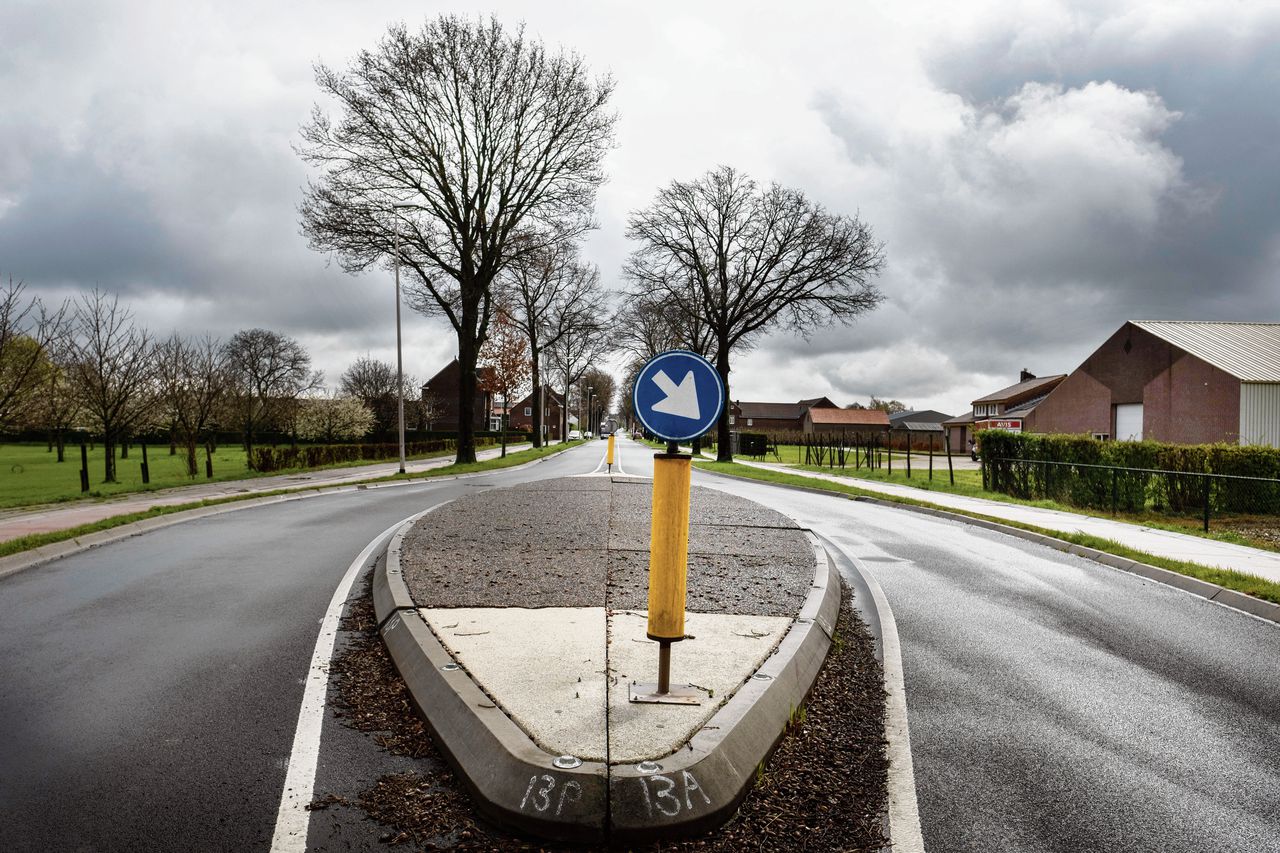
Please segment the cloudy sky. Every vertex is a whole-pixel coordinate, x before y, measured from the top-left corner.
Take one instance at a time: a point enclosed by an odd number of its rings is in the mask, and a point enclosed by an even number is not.
[[[350,277],[304,245],[296,210],[307,173],[291,147],[318,94],[312,64],[344,66],[358,50],[374,45],[388,23],[447,12],[489,13],[575,51],[617,82],[618,139],[586,252],[612,287],[629,247],[623,234],[627,212],[648,203],[659,185],[725,164],[803,190],[833,211],[861,215],[887,244],[886,304],[852,326],[819,330],[807,340],[778,334],[735,360],[732,395],[737,399],[788,400],[827,394],[843,404],[874,394],[956,414],[973,398],[1014,382],[1021,367],[1041,375],[1070,371],[1126,319],[1280,320],[1280,3],[1263,2],[667,3],[334,3],[6,2],[0,14],[0,269],[54,301],[95,286],[118,293],[152,331],[227,334],[262,325],[297,336],[332,380],[359,354],[394,359],[393,293],[386,273]],[[442,322],[406,315],[406,369],[427,377],[457,350]]]

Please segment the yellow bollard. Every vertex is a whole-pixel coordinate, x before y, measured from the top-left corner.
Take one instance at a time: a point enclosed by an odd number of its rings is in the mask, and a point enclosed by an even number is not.
[[[666,643],[684,638],[691,465],[691,457],[677,454],[654,454],[654,465],[649,582],[648,638]]]
[[[614,461],[615,437],[611,434],[608,439],[607,445],[606,462],[610,469]]]

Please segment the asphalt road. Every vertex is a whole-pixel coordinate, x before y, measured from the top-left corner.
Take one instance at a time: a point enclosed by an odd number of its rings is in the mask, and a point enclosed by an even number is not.
[[[1275,626],[1180,591],[1011,537],[902,510],[700,475],[695,481],[766,503],[836,542],[878,579],[893,610],[900,636],[921,827],[929,851],[1134,851],[1202,853],[1280,851],[1280,631]]]
[[[0,851],[262,850],[270,845],[303,690],[320,620],[338,583],[359,551],[390,524],[435,504],[481,488],[591,470],[602,449],[589,444],[520,471],[499,472],[486,477],[321,496],[195,520],[65,558],[0,580]]]
[[[1280,851],[1280,632],[1273,626],[1165,587],[1031,544],[957,524],[846,500],[697,475],[696,480],[768,504],[832,539],[876,575],[894,609],[901,639],[922,828],[929,850]],[[342,575],[365,544],[397,519],[473,490],[595,469],[604,443],[596,442],[527,469],[465,480],[330,495],[199,519],[87,552],[0,580],[0,850],[263,850],[269,846],[317,625]],[[377,775],[359,736],[325,722],[317,790],[356,789],[343,774]],[[376,845],[376,831],[329,826],[313,820],[312,844],[332,849]],[[619,460],[626,473],[647,474],[650,450],[623,442]]]

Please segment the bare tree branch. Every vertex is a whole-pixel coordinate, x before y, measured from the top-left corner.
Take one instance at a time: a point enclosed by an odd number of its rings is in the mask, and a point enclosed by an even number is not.
[[[630,215],[627,237],[640,243],[625,263],[624,274],[632,284],[634,298],[650,299],[657,295],[694,328],[702,326],[709,332],[717,368],[728,392],[731,350],[745,348],[771,329],[786,328],[806,337],[813,328],[836,321],[847,323],[878,305],[883,296],[873,283],[885,264],[883,245],[875,240],[870,227],[859,218],[829,213],[797,190],[773,184],[761,190],[751,179],[729,167],[720,167],[691,182],[676,181],[660,191],[651,206]],[[719,420],[718,459],[731,462],[728,405]]]
[[[508,32],[495,19],[470,21],[447,15],[428,22],[417,32],[393,25],[375,50],[362,52],[345,73],[319,65],[315,76],[322,91],[339,105],[341,117],[334,122],[318,106],[302,132],[301,156],[322,175],[309,185],[300,210],[303,229],[314,248],[335,254],[343,268],[353,273],[397,258],[409,276],[408,301],[417,311],[445,316],[457,333],[460,368],[458,462],[475,461],[472,418],[476,394],[475,365],[493,314],[493,282],[507,267],[545,248],[575,239],[594,226],[592,213],[597,189],[604,180],[601,160],[612,144],[615,116],[606,109],[614,84],[607,78],[591,79],[581,57],[571,53],[550,53],[520,27]]]

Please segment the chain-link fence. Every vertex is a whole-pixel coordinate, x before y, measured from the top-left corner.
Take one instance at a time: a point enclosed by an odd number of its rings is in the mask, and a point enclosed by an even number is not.
[[[1129,514],[1155,513],[1184,518],[1198,518],[1207,532],[1212,519],[1234,519],[1240,516],[1280,516],[1280,479],[1040,460],[996,458],[982,461],[983,488],[1028,500],[1046,499],[1081,508]]]

